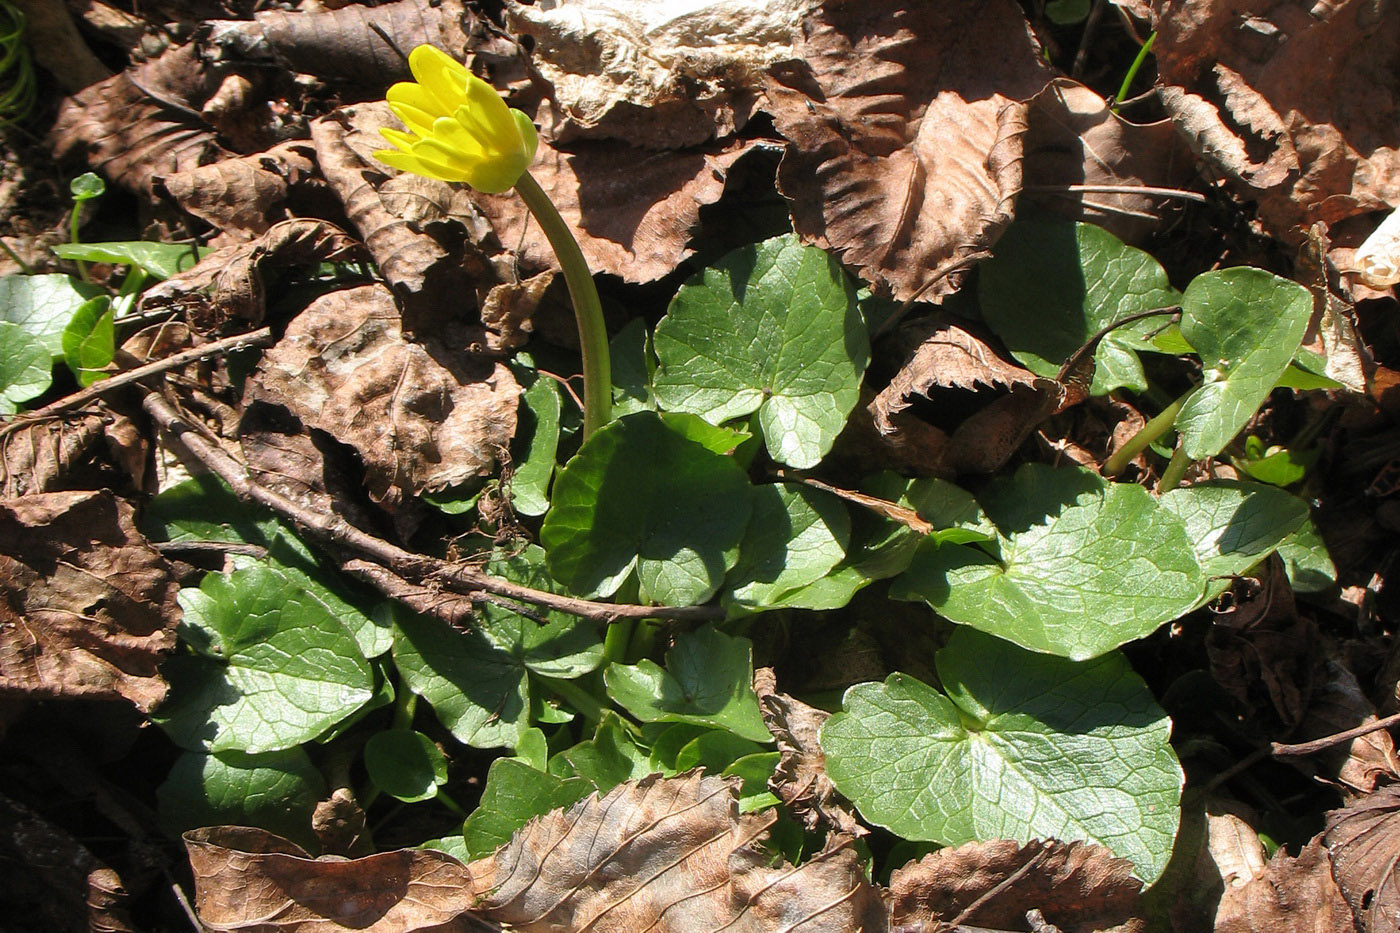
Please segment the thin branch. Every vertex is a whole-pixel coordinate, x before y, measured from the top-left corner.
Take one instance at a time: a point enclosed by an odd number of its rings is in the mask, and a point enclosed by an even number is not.
[[[9,431],[31,421],[43,420],[79,408],[106,394],[154,375],[214,356],[239,350],[268,345],[272,340],[271,329],[265,327],[255,331],[218,340],[182,351],[113,376],[34,411],[17,416],[4,430]]]
[[[240,500],[261,505],[291,520],[314,537],[369,557],[404,578],[419,581],[432,578],[453,591],[476,598],[485,593],[606,623],[649,618],[694,622],[722,619],[724,610],[712,606],[666,607],[604,603],[541,591],[481,572],[471,567],[413,553],[367,533],[334,514],[310,509],[252,479],[245,468],[227,451],[202,434],[168,400],[155,391],[147,391],[141,405],[154,422],[183,445],[186,450],[230,486]]]
[[[1154,197],[1172,198],[1206,204],[1211,203],[1209,198],[1199,193],[1181,189],[1162,187],[1106,184],[1101,185],[1068,184],[1070,185],[1027,185],[1023,190],[1027,192],[1044,193],[1092,193],[1133,194]]]
[[[1044,842],[1040,850],[1024,864],[992,888],[986,891],[959,913],[951,922],[952,926],[959,927],[980,908],[1028,873],[1042,862],[1048,855],[1052,846],[1051,842]]]
[[[1270,743],[1270,753],[1276,757],[1288,757],[1303,756],[1327,750],[1335,746],[1343,744],[1356,738],[1400,724],[1400,712],[1390,716],[1321,738],[1296,744]]]

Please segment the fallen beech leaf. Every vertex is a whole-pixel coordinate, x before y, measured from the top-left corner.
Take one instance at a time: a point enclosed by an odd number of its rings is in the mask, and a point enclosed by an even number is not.
[[[350,860],[334,857],[315,859],[294,844],[263,830],[241,827],[212,827],[189,831],[183,835],[194,875],[197,907],[201,922],[215,929],[229,931],[358,931],[365,933],[410,933],[421,930],[452,931],[471,929],[464,922],[454,923],[472,903],[473,879],[470,870],[444,852],[428,849],[402,849]]]
[[[527,824],[507,847],[469,866],[477,894],[483,897],[475,912],[524,933],[586,929],[593,933],[678,933],[722,929],[736,933],[759,933],[781,929],[842,932],[886,930],[885,911],[877,890],[865,879],[854,850],[844,848],[821,853],[800,866],[770,866],[768,856],[751,845],[772,821],[772,815],[738,816],[739,782],[691,773],[666,780],[657,775],[620,785],[603,798],[593,794],[566,811],[556,810]]]
[[[1169,119],[1147,124],[1132,124],[1120,118],[1095,91],[1066,78],[1057,78],[1031,101],[1025,147],[1024,183],[1027,197],[1072,219],[1100,225],[1124,240],[1139,240],[1158,227],[1163,212],[1163,198],[1138,193],[1076,192],[1063,190],[1067,185],[1180,187],[1194,177],[1194,157]]]
[[[781,757],[769,783],[770,788],[802,822],[807,829],[814,832],[826,827],[849,836],[860,837],[869,832],[845,805],[826,773],[825,756],[818,742],[819,730],[830,714],[777,691],[772,668],[762,668],[755,672],[755,687],[764,721],[776,741]]]
[[[275,224],[256,240],[207,253],[194,267],[148,289],[140,300],[143,312],[174,307],[184,313],[191,328],[201,333],[217,332],[233,321],[260,322],[265,312],[267,273],[280,268],[349,259],[359,251],[359,245],[345,233],[326,221],[298,217]]]
[[[75,697],[129,700],[147,712],[165,696],[166,686],[156,667],[175,646],[176,586],[163,559],[136,530],[131,506],[104,492],[53,492],[0,501],[0,694],[53,698]]]
[[[1273,933],[1284,930],[1300,933],[1356,933],[1352,912],[1333,878],[1333,870],[1328,857],[1328,851],[1317,836],[1295,858],[1280,850],[1268,863],[1262,872],[1244,885],[1226,888],[1216,913],[1214,933]]]
[[[767,91],[776,127],[789,141],[779,172],[779,188],[790,201],[795,228],[808,242],[833,249],[866,280],[903,300],[921,292],[941,265],[989,246],[1012,217],[1012,202],[1021,189],[1022,136],[1026,127],[1026,101],[1040,91],[1049,77],[1018,5],[1008,0],[950,0],[912,5],[885,0],[859,3],[826,3],[806,15],[796,49],[798,62],[773,69]],[[944,278],[931,294],[947,294],[955,285]]]
[[[1326,681],[1313,691],[1306,714],[1290,741],[1301,742],[1330,735],[1374,722],[1377,718],[1375,707],[1365,695],[1352,671],[1329,651],[1324,668]],[[1376,790],[1378,784],[1388,784],[1400,777],[1400,759],[1390,732],[1377,730],[1308,757],[1306,763],[1317,766],[1320,778],[1338,782],[1354,793],[1369,794]]]
[[[0,474],[3,478],[0,496],[7,498],[51,491],[64,484],[65,477],[71,479],[76,466],[92,453],[103,436],[104,426],[102,417],[94,414],[71,419],[45,420],[17,426],[0,437]]]
[[[506,448],[515,431],[519,387],[506,366],[453,349],[468,341],[455,339],[450,345],[432,336],[421,343],[408,342],[402,335],[399,316],[388,290],[381,285],[370,285],[323,295],[291,322],[282,340],[266,353],[248,388],[250,398],[284,406],[305,423],[354,448],[366,464],[366,483],[373,498],[392,510],[423,491],[437,491],[492,471],[498,450]]]
[[[1257,202],[1261,220],[1270,234],[1297,244],[1313,222],[1333,223],[1355,215],[1400,204],[1400,101],[1378,76],[1392,73],[1400,40],[1400,6],[1356,0],[1319,4],[1280,4],[1265,0],[1179,0],[1154,4],[1157,36],[1154,48],[1166,108],[1198,154],[1232,181],[1239,195]]]
[[[1039,908],[1046,920],[1067,933],[1117,928],[1125,932],[1146,930],[1145,922],[1139,916],[1141,882],[1133,876],[1132,862],[1113,857],[1106,847],[1079,842],[1033,841],[1023,846],[1011,840],[993,840],[945,848],[894,871],[890,879],[893,925],[952,921],[967,907],[1031,862],[1033,867],[980,905],[966,918],[968,923],[998,929],[1019,929],[1028,909]]]
[[[1390,786],[1365,797],[1346,808],[1329,812],[1323,840],[1331,856],[1333,876],[1356,916],[1362,933],[1379,933],[1396,929],[1396,918],[1400,916],[1400,878],[1397,874],[1396,852],[1400,850],[1400,787]]]
[[[134,191],[148,194],[154,177],[190,169],[232,155],[219,145],[212,129],[199,114],[198,106],[216,85],[200,61],[192,44],[171,49],[160,57],[85,88],[64,102],[48,138],[59,160],[81,152],[94,170]]]
[[[228,234],[233,234],[245,239],[265,233],[273,223],[286,218],[289,189],[310,184],[316,170],[311,147],[304,139],[281,143],[265,152],[237,157],[168,174],[156,180],[155,191],[174,200],[182,209]]]
[[[1400,283],[1400,209],[1389,213],[1355,252],[1353,259],[1358,276],[1365,285],[1378,289],[1388,289]]]
[[[215,20],[208,23],[207,44],[214,47],[216,60],[270,61],[293,72],[347,82],[357,87],[381,90],[394,81],[408,78],[409,70],[401,55],[421,44],[431,44],[458,56],[468,41],[462,27],[466,14],[461,0],[440,0],[431,4],[417,0],[400,0],[375,6],[353,5],[302,13],[275,9],[257,11],[251,20]],[[377,30],[388,35],[387,42]]]
[[[763,72],[771,65],[794,58],[791,39],[810,0],[713,0],[676,7],[660,4],[638,4],[624,0],[585,0],[548,6],[507,3],[507,27],[514,35],[535,40],[532,63],[549,87],[553,113],[540,115],[553,142],[560,143],[580,138],[610,138],[649,148],[674,149],[732,135],[746,124],[762,96]]]

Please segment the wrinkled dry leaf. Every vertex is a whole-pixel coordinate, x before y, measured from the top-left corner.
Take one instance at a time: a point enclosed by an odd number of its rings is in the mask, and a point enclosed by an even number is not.
[[[528,824],[497,854],[470,865],[477,893],[485,896],[477,909],[482,916],[526,933],[586,929],[593,933],[686,933],[721,929],[734,933],[762,933],[783,929],[839,933],[885,930],[885,911],[877,890],[866,880],[854,850],[845,848],[819,854],[800,866],[770,866],[767,855],[751,845],[774,817],[738,816],[738,782],[692,773],[667,780],[658,775],[620,785],[604,797],[590,796],[566,811],[555,811]]]
[[[1295,858],[1280,850],[1268,863],[1264,871],[1246,884],[1225,889],[1215,917],[1215,933],[1355,933],[1352,914],[1333,877],[1326,849],[1322,845],[1319,837],[1311,841]]]
[[[845,805],[825,770],[825,755],[818,742],[819,730],[830,714],[777,691],[776,679],[771,668],[762,668],[755,672],[755,689],[765,724],[774,736],[781,758],[768,785],[810,832],[828,829],[852,837],[867,835],[868,831]]]
[[[1024,185],[1027,198],[1063,215],[1104,227],[1120,238],[1135,243],[1157,228],[1162,215],[1175,203],[1141,193],[1061,192],[1065,186],[1148,186],[1178,188],[1190,182],[1195,175],[1194,158],[1169,120],[1133,125],[1115,114],[1095,91],[1066,78],[1058,78],[1032,100],[1025,142]]]
[[[103,492],[53,492],[0,501],[0,692],[36,698],[125,698],[147,712],[163,698],[166,688],[156,669],[176,644],[176,585],[165,562],[137,531],[131,506]]]
[[[1354,304],[1339,295],[1336,264],[1342,260],[1345,250],[1333,248],[1325,224],[1317,223],[1309,229],[1306,241],[1298,251],[1293,278],[1312,290],[1314,301],[1314,319],[1305,338],[1305,345],[1320,343],[1326,358],[1324,374],[1338,381],[1353,392],[1366,393],[1375,364],[1371,352],[1359,335]]]
[[[726,176],[739,158],[762,144],[756,141],[732,141],[701,148],[655,152],[614,141],[579,142],[567,153],[555,150],[543,139],[530,172],[550,198],[575,234],[593,272],[613,274],[628,282],[649,282],[668,274],[693,251],[687,245],[694,228],[698,225],[701,207],[718,201],[724,190]],[[554,268],[557,264],[547,242],[518,197],[509,194],[493,196],[479,195],[476,199],[491,220],[501,243],[523,243],[522,262],[532,269]]]
[[[1394,210],[1387,215],[1356,251],[1353,258],[1355,270],[1363,284],[1376,289],[1389,289],[1400,283],[1400,210]]]
[[[360,245],[343,231],[325,221],[299,218],[278,222],[256,240],[207,253],[196,266],[148,289],[140,299],[143,312],[169,308],[182,312],[192,328],[201,333],[216,333],[235,321],[259,324],[266,310],[268,274],[278,269],[353,259],[359,254]]]
[[[549,110],[537,114],[554,144],[582,138],[608,138],[654,149],[676,149],[730,136],[745,125],[762,97],[763,73],[770,66],[793,58],[792,39],[811,0],[713,0],[676,6],[661,3],[639,4],[630,0],[577,0],[557,5],[506,4],[508,31],[534,40],[533,64],[548,87]]]
[[[911,5],[893,0],[869,0],[859,3],[829,3],[813,11],[804,21],[796,65],[774,68],[767,90],[776,128],[789,142],[779,172],[779,188],[790,201],[795,228],[807,240],[833,249],[867,281],[903,300],[921,291],[941,265],[989,247],[1012,217],[1012,204],[1021,187],[1021,159],[1028,100],[1042,89],[1049,77],[1018,5],[1010,0],[949,0]],[[930,294],[945,294],[955,287],[945,278]]]
[[[1034,859],[1036,865],[977,907],[965,922],[981,927],[1010,930],[1022,928],[1027,910],[1038,908],[1047,920],[1067,933],[1087,933],[1115,926],[1126,931],[1147,929],[1139,916],[1141,881],[1133,877],[1133,867],[1130,861],[1113,857],[1106,847],[1079,842],[1033,841],[1023,846],[1011,840],[992,840],[942,849],[891,873],[892,924],[909,926],[934,921],[950,922],[977,900]]]
[[[1153,49],[1163,87],[1162,100],[1196,152],[1229,179],[1242,197],[1257,202],[1260,218],[1270,234],[1297,244],[1314,222],[1334,223],[1357,214],[1400,205],[1400,103],[1391,81],[1400,51],[1400,6],[1368,0],[1340,0],[1324,3],[1279,3],[1269,0],[1161,0],[1154,5],[1157,38]]]
[[[366,815],[349,788],[340,787],[334,790],[328,799],[318,802],[312,817],[312,827],[324,853],[348,857],[366,856],[373,853],[372,842],[365,830]]]
[[[411,931],[471,929],[466,924],[452,924],[471,903],[473,881],[469,870],[443,851],[402,849],[350,860],[333,857],[315,859],[291,842],[263,830],[241,827],[213,827],[189,831],[183,835],[194,874],[197,910],[203,923],[218,930],[266,933],[297,930],[303,933],[355,930],[364,933],[407,933]]]
[[[284,406],[304,423],[355,449],[366,465],[366,484],[373,498],[392,510],[424,491],[438,491],[492,471],[497,452],[507,447],[515,432],[519,387],[505,365],[466,353],[461,347],[484,338],[443,328],[420,344],[405,340],[391,294],[381,285],[371,285],[322,295],[291,322],[281,341],[266,353],[248,387],[248,398]]]
[[[1362,933],[1389,933],[1400,926],[1400,821],[1400,787],[1389,786],[1342,809],[1329,812],[1323,840],[1331,856],[1332,874],[1356,917]]]
[[[217,87],[190,44],[169,50],[160,57],[84,89],[63,103],[49,138],[57,159],[82,154],[93,170],[134,191],[148,194],[154,177],[187,170],[232,156],[219,145],[211,128],[199,113],[200,104]]]
[[[23,14],[25,37],[35,61],[59,82],[68,93],[73,93],[111,77],[111,71],[93,53],[81,36],[65,4],[39,0],[12,0],[12,4]]]
[[[313,149],[307,141],[295,140],[280,144],[264,152],[232,158],[164,176],[156,181],[155,192],[169,197],[185,211],[217,228],[225,234],[247,239],[265,233],[273,223],[286,219],[289,189],[312,184],[316,171]]]
[[[1290,741],[1301,742],[1331,735],[1376,721],[1376,712],[1371,702],[1365,695],[1351,670],[1335,657],[1329,656],[1325,662],[1325,680],[1314,689],[1306,715]],[[1308,764],[1317,766],[1320,775],[1328,780],[1338,782],[1355,793],[1370,794],[1380,783],[1388,783],[1400,778],[1400,760],[1389,731],[1377,730],[1307,758]]]
[[[400,125],[382,103],[343,108],[311,125],[319,167],[403,309],[407,331],[431,330],[444,316],[464,320],[471,319],[472,304],[461,302],[461,297],[481,294],[494,285],[514,278],[508,263],[495,263],[490,257],[500,252],[500,244],[492,239],[492,227],[475,205],[465,185],[453,185],[408,174],[398,174],[373,158],[372,152],[386,147],[378,129]]]
[[[1268,860],[1267,853],[1257,833],[1251,825],[1233,812],[1216,812],[1215,807],[1206,811],[1207,835],[1206,853],[1214,867],[1220,887],[1239,888],[1265,872]]]
[[[0,495],[7,498],[51,491],[61,488],[77,466],[91,456],[104,435],[104,423],[100,416],[93,414],[58,420],[43,420],[28,424],[14,426],[0,437],[0,471],[3,475]]]
[[[136,933],[127,912],[127,895],[120,877],[73,836],[26,807],[0,793],[0,870],[7,881],[0,889],[0,915],[8,923],[24,917],[10,929],[39,930],[85,930]]]
[[[431,4],[416,0],[399,0],[377,5],[355,5],[305,12],[274,9],[256,11],[252,20],[216,20],[209,23],[207,41],[218,60],[271,62],[290,71],[345,82],[364,88],[383,89],[395,81],[410,79],[407,65],[401,56],[420,44],[431,44],[459,58],[468,41],[462,27],[466,14],[461,0],[440,0]],[[389,46],[374,27],[386,33],[395,45]]]

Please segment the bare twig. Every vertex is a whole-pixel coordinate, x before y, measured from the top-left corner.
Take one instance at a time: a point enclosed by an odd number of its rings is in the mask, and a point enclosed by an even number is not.
[[[984,904],[991,900],[1028,873],[1042,862],[1048,855],[1054,842],[1047,841],[1042,844],[1042,848],[1028,861],[992,888],[986,891],[958,914],[951,922],[952,926],[959,927]]]
[[[261,505],[289,519],[316,538],[369,557],[403,578],[420,581],[431,579],[453,591],[476,598],[489,594],[606,623],[648,618],[694,622],[722,619],[724,611],[716,606],[660,607],[608,603],[571,597],[538,590],[490,575],[471,567],[413,553],[367,533],[334,514],[313,510],[251,479],[244,465],[192,425],[166,398],[154,391],[147,391],[141,406],[158,426],[182,443],[186,450],[230,486],[240,500]]]
[[[1326,750],[1350,741],[1356,738],[1400,724],[1400,712],[1390,716],[1324,737],[1296,744],[1270,743],[1270,753],[1276,757],[1290,757],[1303,756]]]
[[[1023,190],[1029,193],[1094,193],[1129,194],[1186,200],[1204,204],[1211,203],[1209,198],[1202,194],[1183,189],[1151,186],[1119,185],[1106,184],[1100,185],[1069,184],[1065,185],[1028,185]]]

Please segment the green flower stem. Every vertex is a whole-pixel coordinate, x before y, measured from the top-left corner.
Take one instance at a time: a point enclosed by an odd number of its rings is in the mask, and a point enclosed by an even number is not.
[[[1113,109],[1116,113],[1118,104],[1127,97],[1133,81],[1146,60],[1147,56],[1151,53],[1157,35],[1155,30],[1144,43],[1128,70],[1116,96]]]
[[[538,674],[532,672],[532,676],[549,690],[567,703],[572,709],[580,714],[590,723],[597,723],[608,707],[602,701],[576,682]]]
[[[516,183],[515,188],[539,224],[559,260],[574,307],[579,330],[584,386],[583,439],[587,439],[611,419],[611,392],[612,388],[608,338],[598,293],[586,261],[576,240],[551,201],[529,173],[525,172]]]
[[[467,812],[452,798],[442,789],[438,788],[433,799],[435,799],[453,814],[459,818],[464,819],[468,816]]]
[[[1169,405],[1147,423],[1104,463],[1102,470],[1103,475],[1114,476],[1121,472],[1127,465],[1153,442],[1170,430],[1185,401],[1196,390],[1193,388]]]
[[[1163,472],[1157,487],[1157,495],[1168,492],[1178,487],[1184,477],[1186,470],[1193,461],[1185,452],[1183,444],[1179,443],[1167,467]]]
[[[633,620],[618,620],[608,624],[604,634],[604,665],[613,662],[626,663],[628,659],[628,650],[634,630],[635,624]]]

